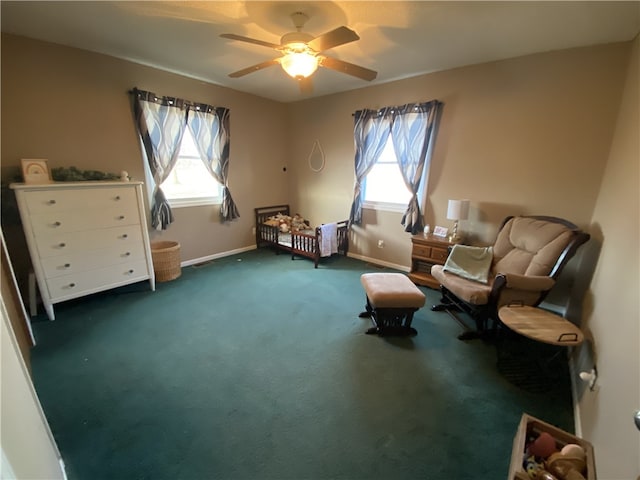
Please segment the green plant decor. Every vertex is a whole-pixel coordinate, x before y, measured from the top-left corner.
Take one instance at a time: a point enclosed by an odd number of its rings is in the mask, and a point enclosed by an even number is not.
[[[73,166],[69,167],[57,167],[51,169],[51,176],[54,181],[85,181],[108,180],[119,180],[121,175],[103,172],[95,170],[81,170]]]

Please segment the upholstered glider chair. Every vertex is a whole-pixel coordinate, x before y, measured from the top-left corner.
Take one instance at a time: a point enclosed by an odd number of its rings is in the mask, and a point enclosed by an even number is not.
[[[447,311],[467,330],[457,337],[463,340],[489,336],[498,324],[498,311],[501,306],[514,303],[535,306],[542,301],[555,284],[559,274],[581,245],[588,241],[590,236],[568,221],[554,217],[540,216],[510,216],[503,221],[494,245],[487,248],[455,246],[445,265],[434,265],[430,273],[441,283],[442,303],[431,308],[435,311]],[[471,330],[456,313],[462,311],[470,315],[476,324],[476,330]],[[487,266],[485,275],[478,276],[478,271],[473,270],[483,263]],[[471,260],[466,263],[465,256]]]

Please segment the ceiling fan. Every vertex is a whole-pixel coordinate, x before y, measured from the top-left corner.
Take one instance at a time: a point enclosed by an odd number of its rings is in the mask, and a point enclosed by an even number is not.
[[[376,78],[377,72],[357,65],[324,55],[323,51],[361,39],[354,31],[344,26],[339,27],[322,35],[315,37],[302,31],[303,26],[309,19],[307,15],[301,12],[294,12],[291,16],[296,31],[287,33],[281,37],[280,45],[235,34],[220,34],[221,37],[269,47],[282,53],[282,56],[257,64],[229,74],[229,77],[236,78],[249,74],[274,65],[280,64],[287,74],[299,81],[303,93],[311,90],[310,76],[321,66],[365,80],[370,81]]]

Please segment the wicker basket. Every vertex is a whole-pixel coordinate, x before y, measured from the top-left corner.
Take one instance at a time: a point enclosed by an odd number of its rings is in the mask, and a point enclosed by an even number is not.
[[[157,282],[165,282],[173,280],[181,276],[180,247],[180,243],[173,241],[157,241],[150,244],[153,264],[155,272],[155,278]]]

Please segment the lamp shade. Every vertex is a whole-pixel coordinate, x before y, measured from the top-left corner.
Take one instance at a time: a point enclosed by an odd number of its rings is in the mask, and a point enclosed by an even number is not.
[[[448,202],[447,219],[452,220],[465,220],[468,218],[469,206],[469,200],[464,199],[462,200],[449,200]]]
[[[294,78],[306,78],[315,72],[318,67],[318,57],[306,52],[291,52],[282,57],[280,64],[287,74]]]

